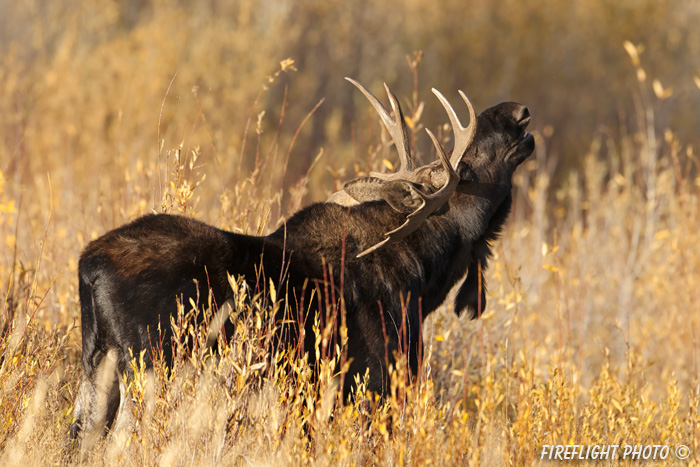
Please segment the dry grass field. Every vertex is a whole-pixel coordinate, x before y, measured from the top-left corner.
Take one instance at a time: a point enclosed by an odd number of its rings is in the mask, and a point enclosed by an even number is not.
[[[449,0],[436,2],[240,1],[181,2],[168,0],[88,1],[0,0],[0,457],[2,466],[69,464],[94,465],[526,465],[563,462],[540,460],[543,445],[666,445],[671,453],[657,464],[700,465],[700,55],[700,6],[693,0],[487,2]],[[379,95],[384,80],[396,91],[410,119],[417,153],[425,163],[435,158],[422,128],[436,129],[447,142],[444,112],[429,90],[435,86],[452,100],[462,88],[480,110],[506,99],[529,105],[538,148],[515,175],[515,205],[487,272],[488,308],[479,321],[457,318],[448,303],[424,324],[425,357],[419,380],[409,385],[400,364],[395,371],[391,397],[380,405],[361,392],[355,405],[340,404],[330,383],[338,362],[325,360],[320,381],[314,383],[304,362],[285,355],[266,355],[269,310],[253,306],[237,324],[236,338],[214,359],[202,349],[203,331],[191,325],[186,303],[176,324],[177,343],[191,336],[196,344],[189,350],[180,344],[174,368],[145,372],[135,355],[129,394],[133,402],[133,427],[104,438],[72,443],[67,438],[80,370],[80,318],[76,264],[82,247],[106,231],[147,212],[179,212],[234,231],[267,234],[305,204],[324,200],[350,178],[396,163],[393,147],[363,97],[342,78],[354,76]],[[619,457],[590,465],[634,465]],[[675,447],[688,446],[689,459],[677,459]]]

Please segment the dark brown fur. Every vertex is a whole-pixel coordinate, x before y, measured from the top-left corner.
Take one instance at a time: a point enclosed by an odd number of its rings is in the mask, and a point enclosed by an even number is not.
[[[243,276],[251,289],[265,293],[270,278],[284,297],[292,314],[289,326],[279,328],[287,341],[294,342],[302,328],[306,330],[306,350],[313,348],[312,316],[318,311],[322,316],[343,297],[348,337],[346,350],[350,365],[342,386],[344,397],[351,393],[354,377],[369,371],[369,389],[385,395],[389,384],[388,365],[393,362],[395,350],[407,355],[411,374],[417,374],[422,349],[421,322],[444,302],[450,290],[462,280],[455,302],[456,313],[467,309],[473,318],[486,306],[482,275],[490,253],[490,243],[497,237],[508,214],[511,201],[511,178],[515,168],[534,150],[534,138],[524,131],[530,116],[526,108],[516,103],[504,103],[483,112],[479,117],[476,138],[463,157],[457,170],[461,180],[449,203],[405,239],[357,259],[358,254],[380,241],[386,232],[404,223],[405,215],[391,208],[385,201],[371,201],[347,208],[333,203],[312,204],[298,212],[276,231],[265,237],[247,236],[221,230],[196,220],[172,215],[147,215],[112,231],[89,244],[81,256],[79,270],[83,347],[82,378],[71,434],[74,438],[82,427],[92,428],[95,375],[98,365],[110,348],[117,350],[117,370],[126,372],[130,347],[135,355],[147,349],[146,363],[152,365],[150,350],[159,339],[157,328],[161,327],[164,356],[171,359],[169,318],[176,310],[176,299],[200,298],[201,304],[210,290],[218,307],[232,294],[226,275]],[[116,379],[110,391],[105,423],[110,426],[121,403]],[[312,288],[325,292],[312,302]]]

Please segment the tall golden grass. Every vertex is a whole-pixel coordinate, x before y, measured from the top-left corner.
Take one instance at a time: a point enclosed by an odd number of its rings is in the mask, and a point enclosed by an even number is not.
[[[352,2],[278,2],[274,8],[247,1],[189,6],[170,1],[11,3],[0,6],[0,279],[3,295],[0,342],[0,464],[224,465],[229,464],[366,464],[537,465],[543,444],[684,444],[690,448],[690,460],[666,459],[671,463],[698,465],[700,458],[700,385],[697,338],[700,328],[700,180],[697,155],[700,58],[696,2],[535,2],[527,8],[515,1],[493,8],[479,2],[446,2],[441,9],[422,1],[355,6]],[[319,381],[312,381],[305,362],[280,353],[272,366],[266,353],[270,310],[259,306],[241,313],[235,338],[215,358],[200,347],[180,348],[175,365],[167,371],[160,362],[149,373],[133,358],[132,425],[109,436],[76,444],[66,440],[80,369],[80,332],[76,258],[87,242],[121,223],[152,210],[188,214],[222,227],[252,233],[268,233],[307,202],[321,200],[357,174],[391,165],[393,149],[367,105],[341,78],[354,75],[374,89],[386,79],[405,102],[419,157],[430,160],[422,127],[441,128],[444,117],[426,89],[434,86],[449,94],[463,88],[480,108],[507,98],[531,105],[537,151],[515,175],[516,204],[488,271],[489,307],[478,322],[457,318],[447,304],[424,324],[425,359],[419,380],[410,385],[398,364],[389,399],[378,407],[370,394],[360,393],[354,406],[338,404],[331,379],[339,362],[326,360]],[[207,337],[187,319],[187,303],[175,323],[179,343],[189,336],[201,345]]]

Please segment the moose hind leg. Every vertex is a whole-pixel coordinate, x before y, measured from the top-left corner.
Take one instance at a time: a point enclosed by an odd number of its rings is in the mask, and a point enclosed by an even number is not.
[[[95,400],[96,390],[95,382],[83,372],[80,381],[76,398],[74,404],[74,422],[71,424],[69,434],[71,440],[76,440],[81,432],[91,428],[86,425],[86,421],[90,416],[91,410]]]
[[[84,368],[75,402],[74,415],[75,420],[70,429],[70,437],[75,440],[82,434],[84,444],[90,445],[96,440],[101,437],[112,424],[119,406],[120,396],[118,384],[117,361],[117,352],[113,348],[101,358],[96,368]]]

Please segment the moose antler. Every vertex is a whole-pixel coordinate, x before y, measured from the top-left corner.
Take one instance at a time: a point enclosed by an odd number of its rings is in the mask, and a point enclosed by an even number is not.
[[[414,231],[434,212],[446,204],[449,199],[455,191],[459,180],[458,176],[451,165],[442,147],[430,130],[426,129],[427,132],[435,146],[443,166],[448,175],[448,178],[443,187],[433,194],[425,193],[411,185],[407,185],[422,198],[421,204],[415,211],[408,215],[405,222],[399,227],[389,232],[385,233],[385,239],[364,251],[357,256],[358,258],[366,255],[380,248],[385,245],[397,242],[404,238]]]
[[[354,85],[362,92],[379,115],[384,126],[394,142],[399,156],[400,166],[397,172],[390,174],[384,174],[373,172],[369,175],[385,180],[393,180],[405,178],[407,173],[412,172],[413,168],[413,163],[410,151],[409,137],[403,114],[397,99],[385,82],[384,86],[396,119],[392,118],[388,111],[378,99],[363,85],[352,78],[344,78]]]
[[[433,186],[431,179],[423,180],[427,172],[429,176],[436,168],[434,163],[414,171],[410,152],[408,133],[402,111],[396,97],[386,85],[384,85],[395,117],[393,119],[388,111],[372,93],[360,83],[350,78],[345,78],[362,92],[379,115],[385,127],[392,138],[399,154],[400,162],[399,171],[389,174],[371,173],[371,181],[364,184],[356,181],[357,189],[352,183],[346,184],[346,190],[354,189],[353,197],[359,195],[361,190],[369,184],[370,188],[365,188],[361,195],[366,200],[390,196],[393,190],[417,203],[417,207],[411,212],[401,226],[385,234],[385,239],[359,254],[358,257],[366,255],[382,247],[399,241],[414,231],[433,213],[446,204],[456,189],[459,179],[455,171],[464,153],[473,141],[476,131],[476,117],[474,108],[463,92],[459,91],[469,110],[470,122],[467,128],[463,127],[454,110],[445,97],[435,89],[432,90],[445,108],[453,128],[455,142],[451,157],[449,160],[443,148],[431,131],[426,130],[436,148],[442,167],[447,178],[442,187],[432,194],[420,186]],[[404,211],[405,205],[400,208],[387,199],[395,209]],[[377,187],[385,192],[377,194]]]
[[[464,128],[461,123],[454,110],[447,100],[440,92],[433,88],[432,91],[440,101],[445,109],[450,120],[454,135],[454,145],[450,160],[452,167],[456,170],[459,163],[466,150],[472,142],[476,133],[476,116],[474,108],[467,96],[460,90],[459,94],[466,103],[469,110],[470,120],[468,127]]]

